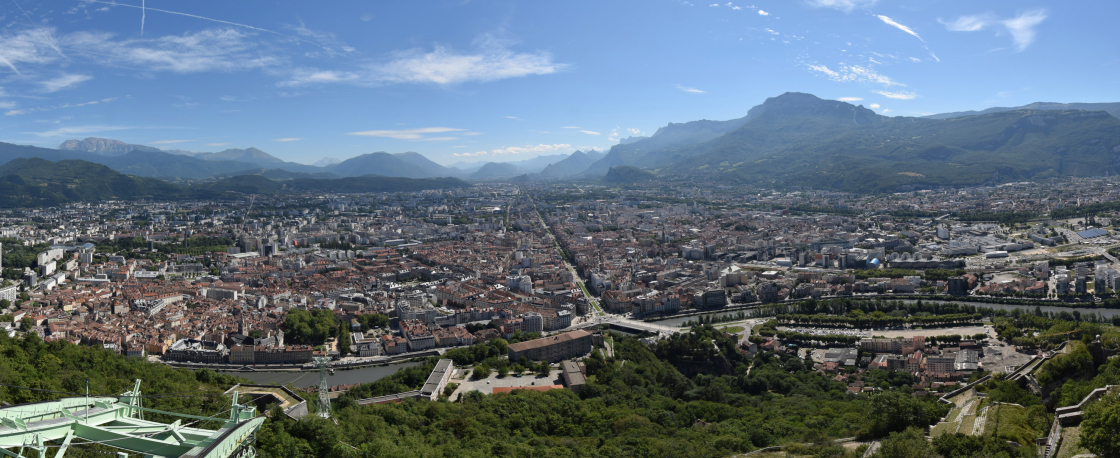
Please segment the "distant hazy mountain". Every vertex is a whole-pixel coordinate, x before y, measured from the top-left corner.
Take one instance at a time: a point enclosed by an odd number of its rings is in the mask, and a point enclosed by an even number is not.
[[[319,167],[324,167],[339,163],[342,161],[338,158],[330,157],[325,157],[317,161],[311,165]]]
[[[543,155],[528,159],[517,161],[509,161],[504,163],[515,165],[523,173],[536,173],[540,172],[550,165],[561,161],[570,156],[565,154],[558,154],[554,155]],[[478,170],[490,161],[481,161],[469,162],[461,161],[450,165],[447,167],[457,169],[468,175]]]
[[[513,177],[524,173],[516,166],[509,163],[489,162],[484,165],[477,171],[471,174],[469,178],[477,180],[482,180]]]
[[[631,136],[620,140],[620,144],[628,144],[633,143],[640,140],[643,140],[650,137],[640,136]]]
[[[88,137],[82,140],[67,140],[60,145],[58,149],[61,150],[87,152],[105,156],[118,156],[123,155],[135,150],[139,151],[154,152],[162,151],[157,148],[142,145],[128,144],[118,140],[107,139],[92,137]]]
[[[224,160],[206,160],[195,157],[171,154],[163,152],[152,152],[134,151],[124,155],[105,158],[90,158],[91,162],[97,162],[108,166],[119,172],[144,177],[177,178],[202,179],[225,173],[232,173],[261,168],[258,164],[248,162]]]
[[[677,152],[680,162],[657,168],[660,175],[695,178],[710,182],[780,183],[859,192],[885,192],[941,186],[960,186],[1065,176],[1095,176],[1120,170],[1120,120],[1103,111],[1055,110],[1042,111],[1032,110],[1005,111],[946,120],[881,116],[863,107],[837,101],[823,100],[809,94],[788,93],[768,99],[753,110],[759,113],[745,125],[718,138]],[[665,156],[664,150],[652,154]]]
[[[925,118],[936,119],[947,119],[986,114],[1010,111],[1027,110],[1074,110],[1097,111],[1104,111],[1115,117],[1120,118],[1120,103],[1065,103],[1043,102],[1036,102],[1028,105],[1017,107],[994,107],[979,111],[969,111],[937,114],[928,116]]]
[[[549,165],[544,170],[540,172],[541,177],[550,179],[572,177],[580,174],[587,170],[589,166],[602,158],[605,154],[595,151],[585,153],[581,151],[576,151],[563,160]]]
[[[623,143],[613,146],[605,156],[591,165],[587,170],[589,174],[601,176],[605,174],[610,167],[621,165],[637,165],[638,158],[643,158],[643,162],[652,158],[647,156],[653,152],[666,149],[697,144],[716,138],[745,124],[757,114],[753,108],[744,117],[727,121],[717,121],[703,120],[688,122],[680,124],[671,123],[659,129],[651,136],[647,138],[641,138],[629,143]]]
[[[384,152],[376,152],[361,155],[324,168],[325,170],[344,177],[351,176],[376,175],[394,177],[422,178],[431,177],[443,177],[456,175],[457,173],[431,161],[422,155],[414,152],[391,154]]]

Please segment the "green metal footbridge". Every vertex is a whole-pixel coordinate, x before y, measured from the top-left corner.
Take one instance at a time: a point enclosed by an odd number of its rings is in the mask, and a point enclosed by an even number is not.
[[[39,457],[63,458],[69,448],[99,444],[119,450],[118,455],[141,454],[146,458],[256,458],[255,442],[256,434],[266,417],[257,416],[255,406],[238,404],[238,395],[234,391],[229,415],[220,414],[208,417],[169,412],[143,407],[139,380],[135,380],[134,388],[118,397],[69,397],[56,400],[0,407],[0,457],[24,458],[29,450],[36,451]],[[156,413],[182,418],[170,424],[144,420],[144,412]],[[218,430],[200,429],[189,426],[205,421],[225,422]]]

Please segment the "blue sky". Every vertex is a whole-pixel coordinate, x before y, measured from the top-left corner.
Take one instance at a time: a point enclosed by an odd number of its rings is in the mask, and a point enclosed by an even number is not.
[[[444,165],[460,161],[508,161],[591,148],[606,149],[629,135],[648,135],[669,122],[740,117],[767,98],[792,90],[861,104],[889,116],[911,116],[1036,102],[1120,102],[1120,32],[1113,23],[1120,10],[1115,2],[804,0],[707,3],[676,0],[531,2],[474,0],[391,2],[345,1],[128,0],[119,2],[7,0],[0,7],[0,141],[56,148],[65,139],[95,136],[172,149],[207,151],[254,146],[289,161],[311,163],[326,157],[343,159],[374,151],[417,151]]]

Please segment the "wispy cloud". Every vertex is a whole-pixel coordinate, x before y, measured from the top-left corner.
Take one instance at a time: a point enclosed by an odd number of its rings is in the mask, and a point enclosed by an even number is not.
[[[193,140],[159,140],[161,141],[156,141],[150,142],[148,143],[154,145],[171,144],[175,144],[188,142],[195,141]]]
[[[949,31],[966,32],[975,32],[991,27],[1001,28],[1010,34],[1015,45],[1016,50],[1021,52],[1035,41],[1037,33],[1036,27],[1048,18],[1048,12],[1044,9],[1036,9],[1020,13],[1011,19],[1001,19],[993,13],[961,16],[952,21],[945,21],[938,19]]]
[[[1023,13],[1014,18],[1002,21],[1002,25],[1007,29],[1012,36],[1018,51],[1023,51],[1035,40],[1036,32],[1035,28],[1045,20],[1048,16],[1045,10],[1040,9]]]
[[[5,111],[5,116],[11,116],[20,115],[26,113],[24,110],[11,110],[6,112]]]
[[[873,103],[869,105],[869,108],[873,109],[877,109],[880,108],[880,105],[876,103]]]
[[[575,126],[564,126],[563,129],[581,129],[581,127]]]
[[[348,135],[380,137],[404,140],[421,140],[425,138],[423,134],[443,133],[464,131],[467,129],[462,129],[442,127],[428,127],[424,128],[397,130],[376,130],[352,132]]]
[[[849,102],[862,101],[863,99],[864,98],[856,97],[841,97],[835,100],[837,100],[843,102]]]
[[[878,73],[872,68],[863,66],[840,64],[839,70],[833,70],[824,65],[816,64],[809,64],[808,68],[824,75],[833,81],[842,82],[852,82],[878,84],[885,86],[906,86],[903,83],[897,82],[886,76]]]
[[[681,85],[677,85],[676,88],[682,91],[690,93],[703,94],[707,92],[693,87],[689,87]]]
[[[911,100],[917,97],[916,93],[901,91],[896,92],[880,91],[871,91],[888,98],[900,100]]]
[[[500,156],[500,155],[523,154],[540,153],[564,150],[571,148],[571,144],[539,144],[537,145],[529,145],[521,147],[509,147],[500,149],[496,149],[489,151],[479,151],[472,153],[454,153],[453,155],[459,157],[468,157],[488,155]]]
[[[290,137],[286,137],[284,138],[280,138],[272,139],[272,141],[277,142],[293,142],[302,140],[305,138]]]
[[[249,39],[253,34],[232,29],[212,29],[180,35],[172,35],[151,39],[115,39],[114,34],[97,32],[75,32],[62,38],[61,42],[68,48],[75,49],[84,54],[98,56],[98,62],[105,64],[137,66],[152,71],[166,71],[178,73],[192,73],[212,71],[233,71],[263,68],[277,65],[285,61],[261,49],[255,41]]]
[[[867,7],[874,5],[879,0],[806,0],[809,5],[816,7],[830,8],[840,10],[845,12],[849,12],[856,8]]]
[[[763,10],[759,9],[758,12],[759,15],[764,16],[768,16],[771,14]]]
[[[599,132],[587,130],[581,130],[578,132],[584,133],[590,135],[601,135],[601,133]]]
[[[206,146],[211,146],[215,147],[226,146],[230,144],[231,143],[207,143]]]
[[[451,85],[469,82],[484,82],[535,75],[545,75],[559,72],[569,68],[568,64],[554,62],[551,54],[543,51],[518,53],[510,49],[507,42],[486,35],[475,41],[477,49],[473,52],[465,53],[440,45],[435,46],[431,52],[417,49],[395,52],[387,62],[366,63],[356,70],[323,70],[306,68],[297,70],[280,86],[292,86],[321,83],[349,82],[362,85],[411,84],[426,84]]]
[[[43,88],[43,92],[51,93],[75,87],[81,83],[91,79],[94,77],[88,75],[72,74],[65,74],[61,76],[53,79],[42,81],[39,83]]]
[[[84,134],[100,132],[127,130],[135,129],[137,127],[125,126],[99,125],[87,125],[83,126],[77,126],[65,127],[53,130],[41,132],[27,132],[38,137],[54,137],[67,135]]]
[[[519,117],[515,116],[505,116],[505,118],[510,119],[516,119],[514,120],[520,119]]]
[[[898,29],[915,37],[924,42],[924,40],[914,31],[910,28],[893,20],[893,19],[884,15],[877,15],[877,19],[878,18],[885,23]]]
[[[453,153],[453,156],[458,157],[471,157],[484,156],[490,154],[485,151],[477,151],[479,152],[467,153]],[[465,146],[456,146],[459,147],[467,147]]]

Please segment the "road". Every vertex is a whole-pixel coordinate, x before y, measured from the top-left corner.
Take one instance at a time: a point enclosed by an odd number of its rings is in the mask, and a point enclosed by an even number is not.
[[[535,202],[529,194],[523,191],[523,193],[533,206],[536,214],[541,225],[546,231],[551,240],[558,255],[565,266],[573,276],[573,280],[579,286],[590,305],[597,315],[602,316],[606,314],[601,308],[598,300],[589,294],[589,291],[583,281],[574,268],[565,257],[557,240],[552,230],[547,224],[543,218]]]

